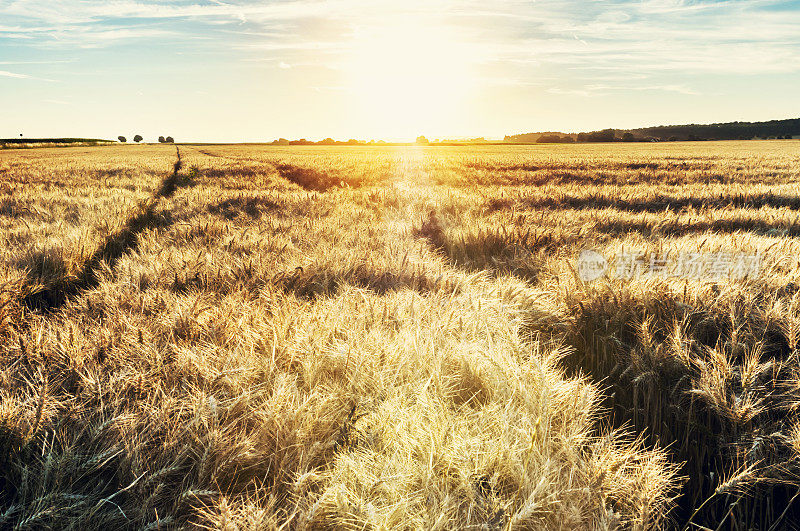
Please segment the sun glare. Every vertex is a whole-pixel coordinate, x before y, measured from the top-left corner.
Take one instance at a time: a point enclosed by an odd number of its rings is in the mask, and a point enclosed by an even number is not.
[[[447,28],[418,24],[407,21],[389,27],[373,28],[356,34],[352,53],[345,69],[355,111],[360,117],[359,124],[369,136],[403,140],[412,139],[420,134],[433,135],[444,135],[456,130],[456,120],[466,112],[467,100],[473,87],[469,61],[470,56],[466,49]]]

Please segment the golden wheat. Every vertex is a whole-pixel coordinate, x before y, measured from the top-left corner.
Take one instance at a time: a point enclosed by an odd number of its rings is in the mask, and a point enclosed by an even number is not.
[[[289,148],[254,146],[180,146],[181,166],[175,166],[175,149],[164,145],[0,151],[0,357],[0,527],[31,528],[420,529],[649,529],[698,524],[743,529],[785,525],[796,513],[800,387],[797,345],[799,162],[797,141],[657,145]],[[763,259],[757,279],[645,278],[580,281],[574,260],[587,247],[613,258],[631,250],[646,258],[692,252],[758,253]]]

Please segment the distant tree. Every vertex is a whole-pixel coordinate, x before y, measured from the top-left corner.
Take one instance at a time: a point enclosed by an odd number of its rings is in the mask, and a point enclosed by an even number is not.
[[[591,141],[596,142],[613,142],[617,140],[614,129],[606,129],[599,131],[595,132],[590,135]]]
[[[421,135],[422,136],[417,137],[416,142],[418,144],[429,144],[429,142],[427,138],[425,136]]]
[[[119,142],[124,143],[128,142],[127,141],[126,137],[122,136],[118,136],[118,138]]]
[[[173,137],[169,136],[167,136],[165,140],[165,143],[174,143],[174,141]]]
[[[622,139],[625,142],[631,142],[635,141],[635,138],[632,132],[627,132],[623,134]]]
[[[159,136],[158,138],[158,142],[161,143],[165,143],[166,141],[164,136]]]
[[[140,135],[138,134],[133,137],[133,141],[137,143],[141,142],[143,139],[144,138]]]
[[[590,133],[579,133],[577,137],[577,142],[613,142],[618,140],[615,135],[615,129],[605,129],[605,130],[589,132]]]
[[[284,138],[279,138],[278,140],[274,140],[271,144],[284,146],[290,144],[289,140],[288,140]]]
[[[573,142],[572,137],[568,136],[562,136],[555,134],[549,134],[547,135],[543,135],[538,138],[536,143],[569,143]]]

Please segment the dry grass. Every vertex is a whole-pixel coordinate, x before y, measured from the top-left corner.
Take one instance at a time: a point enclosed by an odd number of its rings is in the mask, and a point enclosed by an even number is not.
[[[160,145],[0,151],[0,430],[0,527],[20,528],[429,529],[646,529],[701,525],[711,529],[786,529],[797,516],[800,437],[800,305],[797,141],[653,145],[438,148],[369,148],[181,147],[182,166],[175,166],[175,148]],[[586,285],[575,277],[575,257],[587,247],[611,257],[631,248],[643,256],[722,251],[763,254],[762,270],[757,280],[604,279]]]

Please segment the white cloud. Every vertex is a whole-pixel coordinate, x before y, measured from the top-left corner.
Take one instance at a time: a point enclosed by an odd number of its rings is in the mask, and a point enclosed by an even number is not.
[[[555,2],[544,0],[525,12],[529,15],[523,22],[503,22],[507,38],[496,38],[493,60],[502,62],[532,58],[542,64],[567,65],[571,68],[598,69],[611,69],[632,74],[670,72],[690,75],[712,73],[748,74],[765,73],[787,73],[800,71],[800,9],[762,9],[778,2],[756,1],[746,2],[694,2],[671,0],[662,1],[585,3],[581,2]],[[487,37],[496,30],[490,27],[483,32]]]
[[[800,10],[783,8],[778,0],[611,0],[590,3],[583,0],[498,0],[489,5],[477,0],[407,1],[309,0],[244,2],[213,0],[176,3],[128,0],[95,3],[76,0],[17,0],[0,5],[0,38],[19,39],[36,46],[89,48],[108,46],[118,42],[170,37],[175,43],[204,40],[239,54],[243,60],[260,53],[281,52],[282,65],[305,64],[321,53],[332,56],[347,54],[352,43],[348,39],[362,27],[378,27],[404,16],[452,27],[472,52],[472,63],[494,63],[507,69],[497,77],[514,78],[526,84],[544,68],[567,68],[571,74],[590,78],[596,72],[599,80],[610,71],[638,77],[800,72]],[[645,85],[641,86],[682,86],[681,82]]]
[[[21,79],[31,79],[31,76],[24,74],[17,73],[6,71],[0,70],[0,76],[5,77]]]
[[[336,13],[337,6],[346,6],[354,2],[338,0],[322,2],[310,0],[279,2],[263,2],[240,4],[217,2],[210,4],[172,4],[160,2],[140,2],[122,1],[100,2],[86,2],[78,0],[18,0],[0,8],[1,13],[39,21],[54,25],[69,25],[90,23],[112,18],[155,19],[188,18],[196,17],[227,18],[241,22],[251,17],[264,20],[292,19],[298,17]]]

